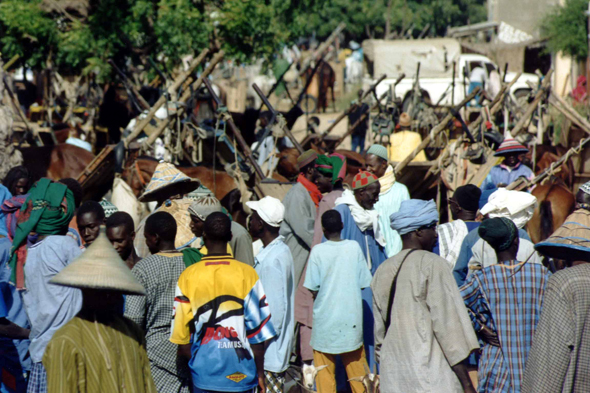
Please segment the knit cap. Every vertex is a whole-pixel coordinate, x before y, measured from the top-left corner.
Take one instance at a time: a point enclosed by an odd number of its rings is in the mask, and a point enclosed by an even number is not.
[[[367,154],[371,154],[379,157],[387,161],[388,161],[388,153],[387,148],[383,146],[378,144],[374,144],[368,149]]]
[[[352,189],[355,190],[363,188],[368,186],[373,183],[378,182],[378,178],[373,174],[369,172],[365,171],[360,171],[360,172],[356,174],[353,180],[352,185]]]

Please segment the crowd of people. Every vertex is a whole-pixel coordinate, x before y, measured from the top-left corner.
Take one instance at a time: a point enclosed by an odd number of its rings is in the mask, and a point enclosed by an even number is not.
[[[452,221],[441,224],[436,202],[411,198],[406,187],[396,180],[387,147],[372,144],[366,152],[366,169],[355,175],[351,185],[345,184],[346,158],[338,154],[322,155],[310,150],[298,157],[299,177],[282,201],[270,196],[245,203],[250,212],[247,228],[234,221],[213,194],[168,163],[160,163],[140,200],[157,202],[156,210],[137,224],[130,215],[104,202],[82,201],[82,187],[72,178],[55,182],[45,178],[33,183],[24,167],[13,168],[0,187],[0,367],[0,392],[60,393],[65,392],[284,392],[288,368],[295,363],[313,368],[318,393],[365,392],[364,377],[379,374],[381,392],[589,392],[590,384],[586,374],[590,343],[585,340],[590,307],[590,211],[590,182],[577,192],[578,209],[551,238],[535,246],[523,229],[532,216],[537,199],[526,191],[511,191],[503,187],[530,171],[517,158],[527,149],[509,137],[497,150],[506,160],[491,171],[481,188],[468,184],[457,188],[449,202]],[[554,274],[543,264],[542,254],[566,261],[567,268]]]

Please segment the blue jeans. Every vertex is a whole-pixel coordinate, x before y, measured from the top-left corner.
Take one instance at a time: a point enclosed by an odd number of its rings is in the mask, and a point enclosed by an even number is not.
[[[365,145],[365,143],[366,135],[362,135],[354,134],[351,137],[351,143],[352,145],[351,150],[356,153],[357,147],[361,147],[359,153],[363,153]]]

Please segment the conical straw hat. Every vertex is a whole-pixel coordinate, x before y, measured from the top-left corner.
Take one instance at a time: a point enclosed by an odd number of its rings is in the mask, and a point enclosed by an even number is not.
[[[72,287],[119,291],[123,293],[141,295],[146,295],[144,287],[135,277],[108,240],[105,227],[101,226],[100,233],[97,239],[85,250],[83,254],[76,259],[50,280],[50,283]]]
[[[580,261],[585,261],[590,262],[590,211],[583,209],[578,209],[568,216],[563,224],[547,239],[535,245],[536,250],[546,256],[561,260]]]
[[[156,168],[152,178],[146,188],[144,194],[139,197],[139,202],[146,202],[155,201],[159,199],[166,199],[167,197],[179,194],[187,194],[199,187],[200,183],[197,179],[192,179],[181,172],[173,165],[169,163],[160,163]]]

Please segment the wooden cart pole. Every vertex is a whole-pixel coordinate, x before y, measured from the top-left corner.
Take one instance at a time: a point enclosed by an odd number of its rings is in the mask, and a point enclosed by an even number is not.
[[[276,118],[277,112],[270,103],[265,95],[255,82],[251,85],[255,91],[259,96],[269,111],[273,113],[273,117],[276,124]],[[286,126],[282,128],[284,132],[293,144],[301,155],[304,151],[301,145],[295,138],[289,129]],[[269,126],[273,126],[270,123]]]
[[[165,103],[167,99],[165,94],[162,95],[147,114],[145,118],[139,121],[132,132],[123,140],[126,148],[132,140],[135,139],[154,117],[157,110]],[[193,72],[196,68],[205,58],[209,54],[209,50],[205,49],[200,53],[198,57],[191,62],[187,71],[183,72],[168,89],[168,94],[173,94],[183,84],[186,79],[190,77]]]
[[[580,143],[576,146],[571,148],[557,161],[551,164],[551,166],[541,173],[529,181],[521,177],[517,180],[506,187],[509,190],[517,190],[519,191],[523,189],[528,188],[542,181],[551,175],[568,160],[574,155],[579,154],[584,147],[590,142],[590,136],[578,142]]]
[[[389,91],[384,92],[377,100],[375,104],[365,113],[361,115],[361,116],[354,124],[350,125],[347,131],[337,142],[334,147],[335,148],[341,144],[349,135],[351,135],[354,130],[369,116],[371,111],[379,108],[380,102],[386,98]],[[393,86],[394,88],[405,76],[405,74],[401,74],[395,82]]]
[[[523,73],[518,73],[509,84],[503,86],[490,105],[490,115],[492,116],[496,114],[497,112],[503,108],[504,100],[506,94],[509,94],[511,88],[520,77]],[[439,163],[445,161],[450,154],[450,150],[446,149],[443,153],[442,158],[438,160],[429,170],[426,175],[424,179],[426,180],[430,175],[438,173],[440,169]],[[480,113],[480,116],[473,122],[469,126],[469,131],[473,134],[483,121],[483,117]],[[458,145],[462,143],[464,139],[464,135],[460,135],[457,139],[456,143]]]
[[[351,135],[354,130],[371,114],[369,113],[379,107],[379,102],[383,100],[387,97],[388,92],[385,92],[380,96],[375,104],[354,123],[350,125],[347,131],[335,144],[334,148],[338,147],[347,137]]]
[[[346,23],[342,22],[336,28],[327,39],[323,42],[309,59],[309,60],[299,73],[298,76],[300,77],[305,74],[310,67],[313,61],[317,61],[324,57],[325,53],[324,53],[329,47],[337,37],[346,27]]]
[[[261,180],[265,178],[265,176],[262,170],[253,156],[252,152],[243,137],[240,131],[235,124],[230,115],[227,119],[227,124],[233,133],[235,138],[240,146],[246,157],[250,162],[259,178]],[[207,78],[204,78],[203,81],[204,82],[217,105],[218,108],[222,106],[222,102],[212,88],[211,84]]]
[[[566,109],[553,100],[551,96],[549,101],[551,105],[561,113],[569,120],[574,124],[576,124],[583,131],[588,134],[590,134],[590,128],[587,122],[583,122],[575,116],[570,113],[569,110]]]
[[[562,98],[552,92],[549,98],[549,103],[553,105],[557,109],[561,111],[564,110],[568,112],[569,116],[562,112],[566,117],[579,126],[585,131],[590,129],[590,122],[582,116],[569,104]],[[561,104],[561,108],[556,104]]]
[[[394,173],[397,175],[425,148],[426,148],[433,139],[441,132],[446,128],[448,123],[454,118],[453,112],[457,111],[459,110],[476,96],[480,92],[480,88],[476,88],[467,96],[448,114],[445,117],[439,124],[432,129],[427,137],[423,139],[419,146],[414,149],[405,159],[397,164],[394,169]]]
[[[196,81],[192,85],[192,89],[186,89],[183,93],[179,100],[179,102],[183,103],[188,101],[190,97],[192,92],[200,87],[204,79],[208,77],[215,68],[218,63],[222,60],[224,55],[223,52],[218,52],[211,60],[206,68]],[[142,147],[146,149],[153,144],[158,137],[170,123],[173,119],[173,116],[168,116],[167,118],[159,122],[157,128],[152,132],[147,140]]]
[[[376,89],[377,85],[381,82],[387,77],[384,73],[367,91],[365,91],[357,104],[352,105],[338,117],[334,121],[330,127],[320,134],[319,138],[317,140],[318,143],[321,143],[325,138],[339,123],[342,120],[350,114],[352,110],[356,108],[360,105],[362,105],[362,101]],[[310,141],[313,137],[313,134],[306,137],[302,144],[304,145]],[[406,76],[402,74],[395,83],[394,86],[402,79]]]
[[[537,92],[534,99],[528,106],[524,113],[512,130],[511,133],[513,137],[515,137],[524,130],[524,126],[530,119],[533,114],[537,109],[538,105],[544,97],[548,92],[551,82],[551,77],[554,70],[549,70],[544,79],[539,90]]]

